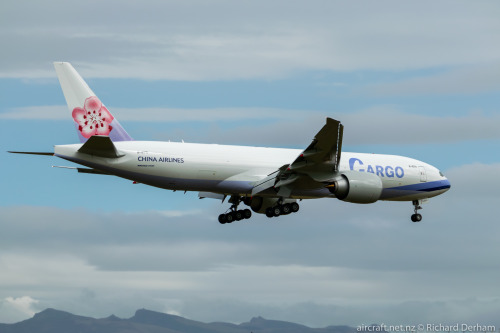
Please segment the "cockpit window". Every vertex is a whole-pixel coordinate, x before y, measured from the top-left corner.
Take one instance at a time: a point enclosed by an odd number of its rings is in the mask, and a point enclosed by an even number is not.
[[[439,172],[440,176],[443,177],[444,177],[444,175],[440,170]]]

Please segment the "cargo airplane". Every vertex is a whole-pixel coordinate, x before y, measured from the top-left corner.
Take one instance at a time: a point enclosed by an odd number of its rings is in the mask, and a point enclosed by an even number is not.
[[[334,198],[351,203],[367,204],[379,201],[410,201],[415,209],[410,219],[414,222],[421,222],[422,216],[418,212],[423,201],[446,192],[450,187],[450,182],[437,168],[421,161],[404,156],[342,152],[343,125],[337,120],[326,118],[326,122],[305,150],[175,142],[134,141],[113,115],[96,96],[70,63],[57,61],[54,65],[81,144],[55,145],[53,152],[11,152],[55,156],[83,166],[78,168],[70,167],[82,173],[118,176],[135,182],[170,190],[193,191],[199,192],[199,197],[218,199],[223,202],[228,197],[229,209],[217,218],[221,224],[250,218],[253,212],[263,214],[270,218],[296,213],[299,209],[298,199]],[[239,209],[241,203],[251,208]]]

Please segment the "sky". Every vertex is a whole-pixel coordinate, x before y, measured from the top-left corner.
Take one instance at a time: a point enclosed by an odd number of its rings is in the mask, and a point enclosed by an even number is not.
[[[330,1],[51,1],[2,1],[0,7],[0,180],[0,323],[11,323],[29,318],[35,313],[49,307],[93,317],[131,317],[139,307],[205,321],[245,322],[254,316],[292,321],[315,327],[380,323],[396,325],[465,323],[500,326],[500,266],[498,260],[500,232],[497,215],[500,162],[500,3],[496,1],[383,1],[357,2]],[[411,223],[412,203],[380,202],[370,205],[359,205],[328,199],[302,201],[299,213],[275,219],[256,214],[249,220],[221,226],[216,219],[229,205],[210,199],[199,200],[196,194],[161,190],[114,177],[81,174],[51,166],[75,166],[53,157],[6,154],[7,150],[52,152],[53,145],[79,142],[53,67],[53,61],[70,61],[131,136],[138,140],[163,140],[305,149],[329,116],[345,124],[343,151],[405,155],[439,167],[453,185],[450,191],[424,204],[422,223]]]

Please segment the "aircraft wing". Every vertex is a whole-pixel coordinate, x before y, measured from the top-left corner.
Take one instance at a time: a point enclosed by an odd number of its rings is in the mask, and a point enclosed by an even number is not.
[[[317,133],[309,146],[293,161],[289,164],[283,166],[260,181],[256,182],[252,191],[252,196],[256,195],[270,188],[278,189],[278,195],[284,197],[288,197],[291,193],[296,183],[301,182],[302,184],[306,183],[323,182],[331,179],[333,174],[338,171],[340,161],[343,133],[343,125],[338,121],[331,118],[327,118],[326,123],[321,130]]]

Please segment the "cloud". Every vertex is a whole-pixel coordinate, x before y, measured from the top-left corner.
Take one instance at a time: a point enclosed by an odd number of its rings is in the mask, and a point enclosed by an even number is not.
[[[497,163],[493,164],[476,163],[472,164],[455,167],[447,171],[446,176],[453,180],[453,185],[460,189],[456,191],[455,196],[459,196],[462,198],[468,198],[471,194],[470,190],[475,191],[474,196],[486,199],[490,198],[493,199],[497,199],[500,195],[497,189],[500,183],[497,179],[497,175],[500,170],[500,164]],[[469,189],[472,184],[473,187]]]
[[[378,318],[400,324],[421,320],[457,320],[467,309],[471,310],[468,320],[498,320],[488,314],[488,307],[498,310],[499,300],[492,300],[491,290],[496,287],[499,273],[495,255],[500,250],[496,238],[500,231],[499,226],[490,222],[500,195],[484,188],[499,188],[497,176],[500,164],[484,165],[471,164],[447,171],[453,188],[444,195],[430,200],[423,208],[424,221],[418,224],[410,223],[411,203],[382,202],[372,205],[354,205],[331,199],[302,201],[300,213],[276,219],[255,215],[252,220],[221,226],[215,219],[226,207],[215,201],[202,212],[186,210],[186,214],[179,214],[179,208],[172,207],[173,211],[119,212],[104,213],[79,209],[64,209],[45,207],[1,207],[0,262],[4,269],[0,279],[0,299],[15,295],[29,295],[39,301],[37,307],[56,307],[86,315],[106,316],[112,308],[116,315],[128,316],[137,308],[145,306],[162,311],[176,311],[195,319],[243,321],[258,314],[280,319],[293,320],[286,308],[310,325],[339,324],[361,324],[359,320],[374,320]],[[201,308],[193,303],[209,303],[233,309],[226,314]],[[99,207],[101,193],[87,200],[87,206]],[[305,321],[307,314],[317,310],[316,315]],[[120,296],[125,291],[130,297]]]
[[[499,29],[498,6],[495,2],[483,2],[479,7],[464,1],[443,1],[432,4],[432,11],[427,3],[403,3],[390,1],[362,6],[339,1],[320,1],[313,4],[279,1],[263,5],[250,1],[219,1],[210,5],[202,1],[192,1],[188,4],[153,1],[139,4],[112,1],[104,5],[93,1],[73,6],[61,1],[54,0],[44,5],[32,4],[29,9],[17,3],[4,4],[0,38],[1,45],[10,45],[0,61],[0,77],[52,77],[51,61],[67,60],[79,65],[86,77],[131,77],[152,79],[200,80],[266,78],[277,78],[308,70],[350,71],[355,70],[403,70],[495,62],[500,54],[500,47],[495,43]],[[120,16],[111,14],[120,7]]]
[[[500,62],[493,62],[487,65],[469,66],[456,69],[452,69],[445,72],[427,76],[415,77],[396,82],[372,84],[362,88],[363,91],[379,95],[387,95],[391,96],[404,95],[436,95],[459,94],[473,94],[485,92],[500,91]]]
[[[380,106],[367,109],[357,113],[344,115],[342,122],[346,126],[344,143],[354,144],[379,143],[387,144],[402,143],[408,144],[445,143],[461,142],[471,140],[498,139],[497,125],[500,118],[497,114],[488,115],[477,112],[459,116],[449,116],[429,115],[401,112],[397,107],[385,106]]]
[[[54,307],[84,315],[130,317],[138,307],[180,313],[194,319],[244,321],[257,314],[272,318],[299,321],[316,327],[331,324],[357,324],[384,321],[402,325],[413,321],[464,320],[498,323],[499,299],[490,292],[497,289],[499,274],[497,261],[499,227],[492,219],[496,214],[499,164],[472,164],[446,170],[453,189],[424,205],[422,224],[410,223],[411,204],[383,202],[362,206],[331,200],[302,201],[300,213],[277,219],[255,216],[249,221],[220,226],[215,218],[229,205],[188,195],[185,202],[167,191],[139,186],[131,196],[117,178],[96,191],[97,180],[86,178],[69,187],[63,179],[74,179],[74,174],[42,175],[32,170],[40,162],[9,163],[5,165],[36,173],[31,182],[39,182],[44,194],[30,197],[29,203],[56,205],[60,207],[0,206],[0,322],[27,318],[35,310]],[[289,110],[280,106],[299,107],[307,102],[252,101],[251,105],[273,105],[279,108],[117,108],[109,107],[135,138],[252,145],[306,147],[329,115],[345,124],[344,145],[449,143],[498,139],[498,113],[445,114],[408,113],[406,106],[378,104],[366,100],[368,89],[374,97],[398,95],[466,94],[497,91],[500,22],[498,2],[453,1],[408,3],[386,1],[361,5],[339,1],[321,1],[313,3],[238,1],[140,2],[68,2],[51,0],[41,3],[7,2],[1,5],[0,44],[7,45],[0,60],[0,77],[25,78],[54,78],[53,60],[71,61],[83,76],[196,81],[219,80],[271,80],[313,73],[329,78],[328,70],[340,74],[333,80],[348,90],[370,77],[409,77],[414,78],[368,86],[362,91],[348,91],[347,101],[359,109],[353,113]],[[11,120],[23,119],[23,130],[30,132],[42,119],[46,135],[34,135],[41,142],[53,143],[47,135],[60,136],[58,126],[45,121],[72,120],[65,105],[14,108],[0,114],[7,143],[17,131]],[[29,178],[18,177],[16,184],[7,180],[4,203],[19,202],[28,192],[19,185]],[[327,95],[314,109],[339,109]],[[160,211],[139,210],[157,205]],[[231,105],[229,100],[209,105]],[[301,84],[292,93],[300,95]]]
[[[334,324],[348,323],[353,326],[368,325],[375,323],[390,325],[400,325],[437,324],[449,325],[459,323],[477,324],[477,317],[482,325],[498,325],[499,321],[494,311],[500,307],[500,299],[496,298],[485,300],[481,300],[473,298],[459,298],[448,301],[417,301],[397,303],[377,304],[367,304],[363,306],[346,304],[329,304],[310,302],[304,302],[293,304],[258,304],[235,300],[214,300],[210,301],[197,298],[179,306],[180,310],[189,315],[195,312],[200,320],[209,321],[213,318],[212,308],[221,309],[227,309],[220,316],[227,318],[238,318],[237,323],[249,320],[241,315],[241,312],[256,313],[269,319],[285,320],[304,324],[313,327],[323,327]]]
[[[151,108],[110,108],[117,119],[122,122],[175,124],[186,123],[181,129],[176,125],[174,131],[166,131],[164,125],[159,132],[153,126],[146,135],[139,133],[132,136],[144,140],[152,139],[161,141],[178,140],[182,139],[188,142],[197,142],[262,146],[290,146],[305,147],[324,124],[326,116],[338,119],[344,124],[344,144],[349,145],[379,144],[452,143],[473,140],[500,139],[499,125],[500,116],[496,114],[489,115],[477,112],[459,116],[439,116],[408,113],[395,106],[387,105],[373,107],[351,113],[327,113],[319,111],[264,108],[227,108],[205,109]],[[35,106],[15,108],[0,114],[0,119],[45,120],[70,120],[70,114],[65,106]],[[205,124],[200,129],[197,124]]]
[[[56,105],[54,106],[41,106],[23,107],[15,108],[10,111],[0,113],[0,119],[15,120],[69,120],[71,116],[69,112],[67,107],[62,105]]]
[[[114,115],[122,121],[139,122],[163,122],[168,123],[172,122],[176,123],[181,122],[228,122],[251,120],[280,120],[289,119],[293,120],[302,119],[304,115],[307,111],[295,110],[289,110],[270,108],[243,107],[225,108],[192,109],[172,108],[131,108],[109,107]],[[0,113],[0,119],[41,120],[66,120],[71,119],[67,106],[56,105],[54,106],[34,106],[13,108],[6,112]]]
[[[352,113],[302,112],[302,118],[293,113],[291,118],[287,118],[287,112],[282,112],[278,110],[274,113],[278,119],[273,121],[273,112],[268,112],[268,118],[259,123],[244,124],[228,127],[218,124],[195,131],[188,127],[176,136],[192,142],[212,142],[224,144],[239,144],[263,146],[284,146],[305,147],[324,124],[326,116],[340,120],[345,127],[343,145],[391,144],[405,144],[452,143],[477,140],[499,139],[498,124],[500,120],[500,116],[475,113],[459,116],[439,116],[408,113],[402,111],[397,107],[388,105],[373,107]],[[155,135],[155,140],[165,140],[172,139],[172,133]]]
[[[7,297],[3,299],[0,299],[0,322],[5,323],[12,323],[20,321],[33,316],[37,312],[41,310],[35,306],[39,303],[39,301],[29,296],[23,296],[21,297]]]

